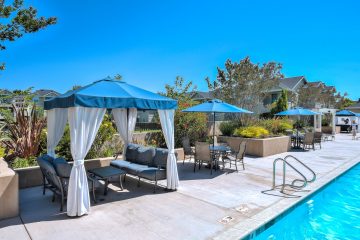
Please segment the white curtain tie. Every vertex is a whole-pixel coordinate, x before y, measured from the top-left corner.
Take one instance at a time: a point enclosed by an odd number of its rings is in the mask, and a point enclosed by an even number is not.
[[[79,159],[81,160],[75,160],[73,165],[76,167],[82,165],[84,165],[84,159]]]
[[[174,149],[169,151],[171,155],[172,154],[175,154],[176,152]]]

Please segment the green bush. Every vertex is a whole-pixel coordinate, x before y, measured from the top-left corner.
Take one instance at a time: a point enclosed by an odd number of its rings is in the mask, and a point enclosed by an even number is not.
[[[284,118],[285,119],[278,118],[276,119],[267,119],[259,120],[258,124],[257,125],[262,127],[268,130],[271,134],[276,135],[283,134],[288,130],[292,130],[293,128],[292,121],[288,119]]]
[[[0,147],[0,158],[2,158],[6,156],[6,149],[2,147]]]
[[[239,124],[235,122],[221,122],[220,126],[219,127],[220,130],[224,136],[229,136],[233,135],[233,134],[235,130],[238,126]]]
[[[109,115],[105,114],[103,121],[100,126],[97,134],[91,148],[87,154],[86,159],[90,159],[95,158],[112,156],[113,154],[122,150],[122,144],[118,141],[111,143],[114,138],[115,133],[117,132],[112,123]],[[63,157],[68,160],[72,160],[72,157],[70,147],[70,130],[68,124],[65,128],[64,134],[57,147],[56,150],[57,155]]]
[[[247,127],[238,128],[234,131],[234,135],[237,136],[248,138],[263,138],[269,136],[269,131],[262,127],[256,126],[251,126]]]
[[[18,157],[11,161],[10,166],[14,169],[20,168],[24,168],[29,167],[36,166],[38,165],[35,157],[25,158],[20,158]]]

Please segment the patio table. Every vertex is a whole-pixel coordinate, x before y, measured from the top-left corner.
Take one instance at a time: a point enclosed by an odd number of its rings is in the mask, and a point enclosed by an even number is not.
[[[220,160],[220,156],[221,157],[227,153],[231,152],[231,148],[228,146],[224,145],[220,145],[214,146],[210,145],[209,148],[212,153],[213,151],[213,154],[214,158],[218,158],[218,160]],[[216,169],[219,169],[218,162],[219,161],[215,161],[218,163],[215,166]]]
[[[119,176],[119,181],[121,190],[123,190],[122,181],[122,176],[126,174],[126,172],[118,168],[117,168],[110,166],[105,166],[107,167],[102,167],[89,170],[88,171],[88,172],[96,177],[100,180],[106,181],[105,182],[104,196],[105,195],[107,195],[108,187],[109,182],[111,177],[118,176]]]
[[[294,144],[293,148],[298,149],[300,148],[300,145],[301,141],[304,137],[304,135],[300,134],[294,134],[290,137],[294,140]]]

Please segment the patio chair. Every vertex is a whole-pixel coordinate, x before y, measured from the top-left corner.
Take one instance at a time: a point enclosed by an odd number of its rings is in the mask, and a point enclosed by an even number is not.
[[[230,164],[230,169],[232,165],[233,162],[238,173],[237,163],[241,163],[243,167],[243,170],[245,170],[244,164],[244,160],[246,149],[246,141],[242,141],[239,146],[237,152],[234,154],[231,153],[224,156],[223,159],[223,166],[225,166],[225,162],[229,162]]]
[[[187,156],[188,158],[189,156],[189,160],[190,162],[192,158],[193,158],[195,153],[194,149],[191,148],[190,141],[188,137],[184,137],[182,140],[182,145],[184,150],[184,154],[183,165]]]
[[[321,147],[322,140],[322,132],[315,132],[314,135],[314,145],[318,144],[320,147],[321,150],[322,146]]]
[[[52,202],[54,202],[57,195],[61,198],[61,202],[60,211],[64,211],[63,210],[64,203],[67,198],[67,193],[70,175],[72,166],[70,164],[69,165],[65,159],[61,158],[54,159],[48,156],[41,156],[36,159],[40,167],[43,177],[44,183],[46,180],[46,186],[44,185],[43,193],[45,193],[45,188],[51,190],[53,194]],[[92,194],[93,200],[96,204],[95,190],[101,186],[99,180],[95,179],[88,175],[89,190]]]
[[[217,163],[216,158],[213,157],[209,148],[210,146],[211,145],[205,142],[196,142],[195,144],[195,148],[194,167],[194,173],[195,171],[197,162],[199,165],[199,170],[204,162],[210,165],[210,174],[212,174],[213,166],[214,168],[214,162],[215,164]]]
[[[312,147],[313,150],[315,150],[314,141],[314,133],[310,132],[306,132],[308,133],[305,133],[304,138],[300,140],[300,144],[301,144],[304,150],[307,149],[309,149],[309,147]]]

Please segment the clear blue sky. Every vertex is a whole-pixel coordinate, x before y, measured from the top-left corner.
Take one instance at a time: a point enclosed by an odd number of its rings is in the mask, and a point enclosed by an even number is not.
[[[58,17],[58,24],[42,31],[25,37],[13,43],[7,44],[8,49],[1,53],[0,61],[6,61],[7,70],[0,73],[0,88],[21,89],[31,86],[38,88],[48,88],[63,92],[75,85],[84,85],[102,78],[120,73],[126,81],[153,91],[162,91],[165,83],[172,83],[177,74],[195,82],[200,90],[207,90],[204,78],[208,76],[213,79],[216,77],[216,66],[222,67],[227,58],[238,61],[248,55],[256,62],[276,61],[283,64],[283,73],[287,76],[304,75],[310,81],[323,81],[330,85],[335,85],[339,91],[349,93],[352,99],[360,98],[360,1],[250,1],[216,1],[172,0],[136,1],[132,0],[82,1],[59,0],[55,1],[25,0],[38,8],[41,15]]]

